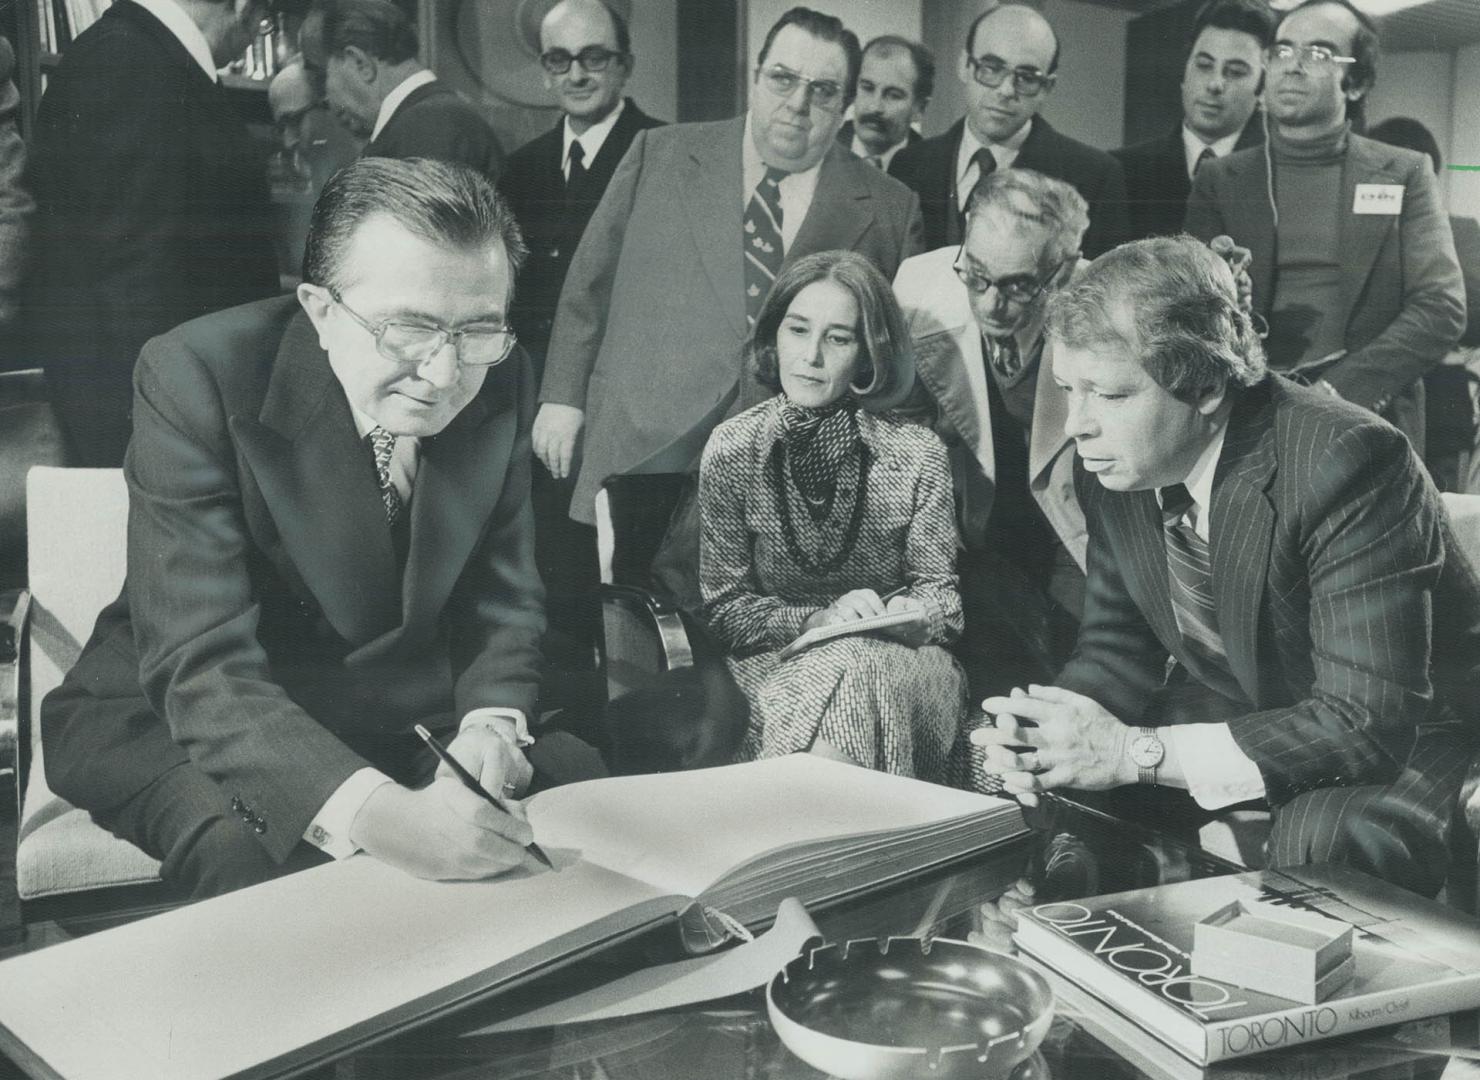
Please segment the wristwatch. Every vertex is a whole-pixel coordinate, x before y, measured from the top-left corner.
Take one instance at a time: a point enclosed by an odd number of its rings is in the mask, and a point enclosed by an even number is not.
[[[1158,768],[1165,758],[1165,747],[1154,728],[1140,727],[1130,741],[1128,749],[1129,757],[1138,770],[1138,782],[1142,784],[1156,785]]]

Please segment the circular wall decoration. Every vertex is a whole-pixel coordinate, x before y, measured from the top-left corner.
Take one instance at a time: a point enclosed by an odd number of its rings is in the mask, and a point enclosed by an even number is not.
[[[548,108],[551,100],[543,85],[543,73],[539,63],[539,30],[542,19],[558,0],[459,0],[454,18],[453,51],[472,82],[492,96],[510,104]],[[608,5],[631,24],[632,0],[607,0]]]

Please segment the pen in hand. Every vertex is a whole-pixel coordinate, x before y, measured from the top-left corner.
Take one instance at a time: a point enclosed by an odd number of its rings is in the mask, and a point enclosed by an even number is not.
[[[413,727],[417,735],[422,739],[441,761],[451,769],[465,787],[506,813],[512,812],[505,801],[489,792],[449,753],[423,725],[418,724]],[[537,844],[532,840],[525,848],[536,860],[553,870],[555,865]]]

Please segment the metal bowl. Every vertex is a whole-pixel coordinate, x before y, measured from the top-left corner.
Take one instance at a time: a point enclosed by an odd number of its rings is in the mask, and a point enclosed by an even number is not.
[[[770,1020],[786,1047],[807,1063],[842,1080],[901,1080],[918,1077],[939,1078],[1005,1076],[1035,1051],[1047,1033],[1053,1017],[1053,994],[1043,977],[1016,959],[965,942],[946,939],[892,938],[858,940],[806,950],[778,973],[768,985],[767,1003]]]

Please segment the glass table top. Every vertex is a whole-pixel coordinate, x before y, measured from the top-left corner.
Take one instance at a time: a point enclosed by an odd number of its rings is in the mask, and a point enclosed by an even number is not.
[[[495,1022],[600,985],[645,966],[683,958],[671,927],[666,927],[447,1016],[367,1046],[301,1075],[334,1080],[404,1080],[408,1078],[570,1080],[811,1080],[825,1076],[788,1052],[768,1021],[763,989],[697,1006],[617,1019],[491,1035],[478,1033]],[[837,907],[810,913],[827,941],[892,936],[967,937],[979,927],[978,906],[995,899],[1022,875],[1033,881],[1039,900],[1065,899],[1239,871],[1244,868],[1196,849],[1194,845],[1059,798],[1026,812],[1029,836],[993,853]],[[1389,1080],[1480,1080],[1476,1014],[1458,1014],[1202,1070],[1183,1060],[1102,1004],[1059,988],[1054,1022],[1040,1050],[1011,1073],[1009,1080],[1139,1080],[1191,1080],[1221,1077]],[[30,951],[158,909],[137,908],[105,915],[84,910],[31,921],[0,944],[0,956]],[[0,1080],[24,1074],[0,1058]]]

